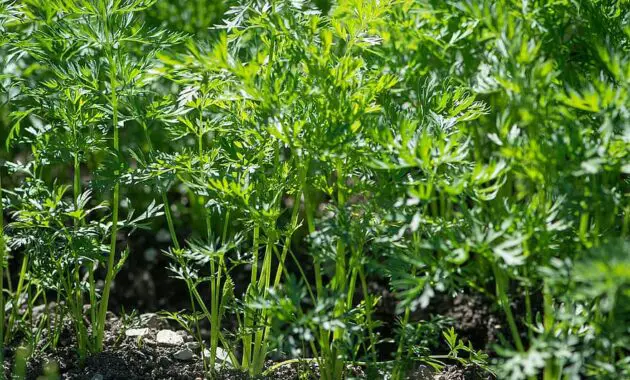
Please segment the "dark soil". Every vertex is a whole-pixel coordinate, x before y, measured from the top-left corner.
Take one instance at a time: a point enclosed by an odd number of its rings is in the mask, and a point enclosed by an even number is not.
[[[146,379],[193,380],[205,378],[204,364],[200,357],[201,351],[199,347],[191,348],[195,355],[189,360],[179,360],[173,355],[187,346],[194,347],[193,338],[183,331],[177,331],[165,321],[154,315],[146,315],[124,322],[110,312],[106,332],[104,352],[88,357],[81,364],[75,350],[76,342],[70,324],[65,323],[57,349],[52,352],[48,350],[44,353],[38,351],[26,362],[26,379],[33,380],[58,378],[62,379],[83,380],[135,380]],[[420,380],[479,380],[490,378],[475,367],[448,367],[441,373],[435,374],[425,366],[410,371],[408,378]],[[288,364],[280,367],[261,379],[296,380],[319,379],[319,372],[316,362]],[[157,343],[156,334],[163,329],[169,329],[182,337],[184,343],[172,346]],[[246,380],[251,378],[247,375],[223,365],[216,372],[214,378],[226,380]],[[385,378],[383,373],[367,375],[361,367],[348,367],[347,378],[362,379],[370,379]],[[15,366],[15,347],[6,349],[6,359],[4,364],[5,378],[10,378],[11,371]],[[129,336],[124,332],[131,328],[148,328],[143,337]],[[45,332],[40,344],[44,345],[48,338]],[[53,373],[51,377],[44,377],[44,373]],[[268,368],[276,363],[268,361]]]
[[[459,294],[454,298],[450,298],[444,302],[438,303],[435,313],[451,319],[456,322],[454,326],[458,334],[464,341],[472,343],[475,349],[488,350],[492,344],[497,342],[499,332],[507,325],[502,323],[502,318],[495,314],[490,306],[490,301],[485,299],[478,295]]]
[[[198,349],[190,361],[177,360],[172,356],[182,348],[157,345],[154,337],[159,329],[166,328],[176,331],[178,327],[162,321],[160,325],[150,326],[150,332],[142,339],[125,336],[125,327],[148,327],[139,322],[125,323],[119,318],[110,313],[104,352],[87,358],[81,364],[77,355],[73,329],[67,323],[56,351],[42,350],[48,338],[44,332],[39,348],[29,360],[26,367],[26,379],[39,379],[48,370],[59,375],[60,379],[86,379],[90,380],[129,379],[203,379],[206,373]],[[142,313],[164,310],[176,311],[189,308],[186,284],[170,277],[167,259],[159,252],[168,247],[169,241],[155,236],[137,234],[134,239],[127,242],[137,254],[130,256],[125,268],[116,279],[110,302],[111,308],[119,317],[133,310]],[[497,339],[499,332],[505,329],[505,325],[490,307],[491,302],[481,297],[463,294],[453,297],[443,294],[437,294],[427,309],[415,311],[410,322],[419,324],[432,320],[439,315],[446,317],[447,324],[455,327],[460,338],[471,342],[475,349],[487,350]],[[383,323],[380,329],[382,336],[392,336],[398,316],[394,312],[397,301],[379,281],[370,282],[371,293],[382,296],[374,317]],[[455,380],[473,380],[488,379],[487,375],[475,367],[449,366],[437,375],[421,365],[409,372],[408,379]],[[318,379],[319,371],[316,364],[295,363],[279,367],[267,379]],[[350,368],[347,378],[372,379],[385,378],[383,373],[366,373],[360,368]],[[223,367],[214,377],[218,379],[250,379],[246,374]],[[432,353],[445,354],[446,344],[438,331],[429,344]],[[6,349],[4,366],[6,375],[13,369],[16,344]],[[396,348],[383,342],[379,347],[382,361],[391,360]],[[239,284],[247,283],[248,273],[243,271],[233,279]],[[357,300],[363,295],[358,291]],[[267,366],[277,364],[270,361]]]

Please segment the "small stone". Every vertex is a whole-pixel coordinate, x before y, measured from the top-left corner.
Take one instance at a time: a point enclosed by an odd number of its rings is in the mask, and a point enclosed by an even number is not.
[[[197,351],[200,349],[201,345],[197,342],[186,342],[184,346],[189,349],[193,351]]]
[[[183,345],[184,341],[181,335],[176,333],[171,330],[160,330],[158,333],[156,338],[157,344],[161,345],[174,346],[178,346]]]
[[[92,378],[91,380],[103,380],[103,375],[99,374],[95,374]]]
[[[216,354],[217,360],[224,361],[230,361],[228,352],[220,347],[217,347],[217,351]]]
[[[220,347],[217,347],[216,356],[216,363],[219,364],[224,362],[229,366],[231,366],[231,360],[230,360],[228,352]],[[209,358],[211,353],[209,349],[204,349],[203,351],[203,355],[205,358]]]
[[[149,329],[147,328],[135,328],[131,329],[127,329],[124,334],[128,337],[139,337],[147,335],[149,333]]]
[[[178,360],[183,361],[188,361],[193,359],[193,351],[187,348],[183,348],[185,349],[180,350],[173,354],[173,357]]]

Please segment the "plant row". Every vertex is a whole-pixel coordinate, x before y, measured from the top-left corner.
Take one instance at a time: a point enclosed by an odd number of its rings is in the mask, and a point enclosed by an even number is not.
[[[0,335],[5,345],[22,335],[29,346],[52,351],[57,345],[65,317],[71,319],[80,359],[102,351],[110,297],[118,274],[125,269],[135,231],[164,225],[170,237],[170,272],[188,288],[188,311],[167,313],[209,348],[204,362],[212,375],[220,348],[226,351],[232,366],[254,376],[269,373],[266,360],[283,356],[318,363],[321,379],[344,379],[349,363],[402,380],[415,362],[439,368],[449,363],[472,363],[507,379],[619,378],[630,375],[630,240],[630,8],[625,1],[502,1],[341,0],[324,9],[306,1],[239,1],[210,30],[195,34],[167,22],[155,27],[148,21],[156,0],[3,0],[0,4],[0,117],[6,142],[2,174],[0,253],[6,274],[0,277]],[[445,328],[443,337],[432,335],[436,322],[417,321],[417,314],[439,298],[462,293],[483,295],[505,321],[505,334],[488,355]],[[373,284],[386,287],[395,298],[395,328],[377,312],[384,304]],[[33,307],[55,300],[61,306],[34,320]],[[446,340],[447,352],[434,352],[436,340]],[[245,272],[247,284],[234,283],[235,274]],[[44,329],[51,333],[45,347],[39,345]],[[210,337],[201,337],[202,325],[210,325]]]

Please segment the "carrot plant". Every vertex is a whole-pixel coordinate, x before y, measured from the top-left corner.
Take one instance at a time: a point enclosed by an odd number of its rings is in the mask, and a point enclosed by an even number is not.
[[[120,130],[127,121],[121,111],[125,104],[138,96],[150,80],[148,70],[153,56],[158,49],[178,41],[179,35],[156,30],[146,30],[133,22],[133,13],[147,8],[152,3],[141,1],[117,2],[86,2],[23,3],[20,12],[37,28],[32,34],[12,42],[12,48],[17,54],[26,55],[44,70],[48,70],[48,79],[34,85],[22,81],[19,95],[13,100],[18,106],[13,114],[15,122],[9,136],[9,142],[29,143],[34,157],[33,165],[27,167],[27,186],[24,190],[23,208],[16,211],[15,229],[26,229],[34,236],[38,235],[31,229],[48,230],[52,235],[39,241],[26,241],[25,264],[31,252],[39,252],[38,265],[58,267],[54,273],[64,277],[51,281],[52,285],[64,290],[63,295],[68,301],[77,332],[80,355],[102,350],[106,315],[111,287],[129,252],[125,248],[120,256],[117,243],[119,228],[137,228],[141,221],[159,214],[159,207],[149,206],[146,212],[136,217],[130,209],[126,218],[120,218],[121,185],[125,169],[120,143]],[[45,181],[59,164],[72,161],[72,203],[66,204],[66,185],[55,184],[48,191]],[[93,189],[111,191],[111,201],[89,208],[92,189],[84,191],[84,170],[93,170],[94,179],[87,185]],[[105,284],[101,295],[96,287],[95,274],[101,261],[106,264]],[[83,322],[83,290],[88,293],[90,308],[90,332]],[[21,123],[26,117],[36,123],[35,127],[22,129]],[[129,54],[133,51],[142,51],[142,58],[134,59]],[[40,218],[28,213],[42,213],[45,209],[49,216]],[[103,209],[107,206],[112,211],[103,218]],[[105,249],[104,238],[109,235],[109,248]],[[94,158],[97,166],[89,165]]]
[[[473,365],[504,379],[619,378],[628,375],[627,242],[630,231],[629,174],[630,15],[627,3],[592,0],[522,2],[473,0],[450,2],[428,0],[238,1],[229,5],[208,0],[191,2],[138,0],[6,1],[0,2],[0,52],[2,56],[0,125],[10,153],[0,192],[8,222],[0,235],[0,255],[19,268],[6,282],[3,342],[10,345],[22,329],[34,347],[46,323],[58,332],[65,313],[72,319],[81,358],[102,350],[106,314],[115,279],[130,252],[124,246],[134,228],[163,223],[172,243],[164,251],[172,277],[186,283],[189,310],[167,313],[208,349],[201,354],[210,377],[229,366],[253,376],[266,376],[287,363],[316,368],[321,379],[334,380],[351,377],[351,367],[361,367],[369,377],[407,378],[421,364],[439,370],[448,364]],[[437,317],[422,321],[437,305],[462,296],[480,297],[499,318],[499,340],[481,350],[458,331],[458,323]],[[58,302],[60,315],[32,321],[32,308],[52,295]],[[132,206],[147,210],[134,216]]]

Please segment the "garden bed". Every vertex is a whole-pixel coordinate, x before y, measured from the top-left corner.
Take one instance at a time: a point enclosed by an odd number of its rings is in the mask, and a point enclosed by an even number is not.
[[[54,378],[73,380],[141,380],[145,379],[174,380],[205,379],[209,373],[204,367],[202,357],[204,349],[196,342],[194,337],[183,330],[179,330],[166,320],[154,313],[147,313],[123,320],[109,312],[103,352],[87,357],[82,363],[75,352],[76,343],[69,323],[64,327],[59,346],[54,352],[39,351],[25,361],[25,379],[30,380]],[[439,372],[424,364],[419,364],[411,368],[406,378],[412,380],[487,380],[495,378],[475,365],[449,365]],[[319,379],[320,375],[316,361],[312,359],[306,359],[302,361],[267,361],[264,374],[254,378],[258,379],[285,380],[296,380]],[[245,373],[232,369],[228,358],[225,353],[219,355],[222,360],[216,364],[211,378],[219,380],[244,380],[252,378]],[[359,366],[348,365],[346,373],[348,379],[370,379],[374,376],[385,377],[385,372],[377,370],[371,377]],[[15,372],[15,355],[17,351],[15,347],[10,346],[5,349],[5,377],[10,378]],[[48,338],[45,334],[39,344],[45,345]],[[477,330],[483,330],[482,326],[476,325]]]
[[[626,1],[395,0],[0,0],[0,349],[6,376],[15,379],[158,379],[247,378],[343,380],[348,379],[629,379],[630,375],[630,10]]]

